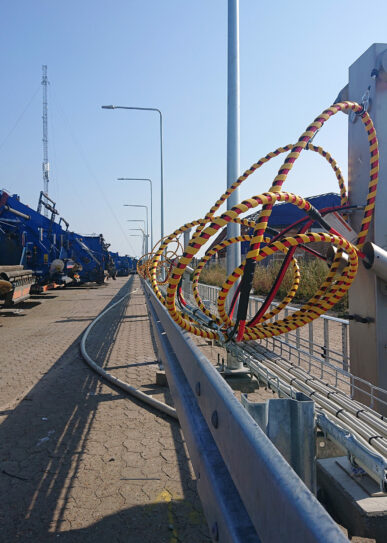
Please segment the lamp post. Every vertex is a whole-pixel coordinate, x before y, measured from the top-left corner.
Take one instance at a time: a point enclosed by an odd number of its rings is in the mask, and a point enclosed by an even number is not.
[[[125,207],[136,207],[145,208],[146,212],[146,248],[145,252],[148,253],[148,244],[149,230],[148,211],[148,206],[144,205],[134,204],[124,204]]]
[[[227,115],[227,189],[231,186],[240,175],[240,143],[239,139],[240,129],[240,106],[239,83],[239,0],[228,0],[228,86]],[[235,244],[227,248],[227,277],[241,264],[241,255],[240,244]],[[240,224],[232,223],[227,226],[227,238],[236,237],[240,235]],[[227,200],[227,209],[230,209],[239,202],[239,188],[237,188]],[[230,293],[230,299],[235,290],[235,286]]]
[[[160,191],[161,205],[161,240],[164,236],[164,207],[163,184],[163,138],[162,117],[162,113],[159,109],[155,108],[139,107],[125,106],[103,105],[102,108],[105,109],[124,109],[128,110],[151,111],[159,113],[160,139],[160,167],[161,165],[160,174],[160,179],[161,187]]]
[[[152,183],[151,179],[147,178],[131,178],[123,177],[121,178],[117,178],[117,180],[134,181],[148,181],[150,184],[151,205],[150,216],[151,230],[150,235],[151,233],[151,250],[153,247],[153,196]]]
[[[145,232],[145,220],[141,219],[128,219],[127,222],[141,222],[143,225],[143,229]]]
[[[145,239],[143,235],[142,236],[139,234],[130,234],[130,237],[142,237],[143,242],[142,245],[142,251],[143,255],[145,251],[144,247],[144,243]]]
[[[143,239],[143,255],[145,251],[146,252],[148,252],[144,250],[144,245],[146,237],[146,235],[143,229],[141,228],[131,228],[128,230],[135,231],[140,231],[142,233]]]

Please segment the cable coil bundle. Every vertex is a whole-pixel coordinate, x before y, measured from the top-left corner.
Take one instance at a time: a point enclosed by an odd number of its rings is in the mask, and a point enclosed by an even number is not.
[[[179,326],[195,335],[222,342],[226,340],[246,341],[266,338],[283,334],[309,323],[330,309],[345,295],[356,275],[359,257],[364,258],[361,250],[366,239],[375,204],[379,167],[379,158],[377,137],[371,118],[362,105],[354,102],[339,102],[327,109],[311,123],[296,143],[279,148],[257,161],[233,183],[202,219],[187,223],[162,240],[150,255],[146,255],[139,261],[138,273],[149,280],[158,298]],[[347,192],[341,172],[331,155],[319,147],[312,145],[311,141],[327,120],[340,111],[345,112],[352,111],[360,117],[367,133],[370,153],[370,177],[368,194],[360,229],[356,243],[352,244],[332,228],[324,219],[325,212],[349,209]],[[341,206],[319,212],[306,200],[300,196],[283,191],[282,187],[295,162],[303,150],[310,150],[318,153],[329,162],[338,180],[341,197]],[[325,242],[336,248],[336,252],[325,279],[313,297],[294,313],[274,322],[268,322],[289,304],[296,294],[300,279],[300,271],[294,255],[296,248],[318,254],[308,246],[314,242]],[[204,304],[199,294],[198,287],[201,272],[207,262],[221,249],[245,241],[249,242],[249,249],[244,262],[232,272],[222,285],[217,300],[217,314],[213,314]],[[245,200],[219,215],[214,215],[236,188],[254,172],[273,158],[288,151],[288,153],[268,192],[262,193]],[[267,298],[256,315],[247,323],[247,308],[256,264],[277,252],[283,252],[284,259],[280,272]],[[180,286],[183,275],[200,249],[228,223],[237,223],[253,230],[253,235],[243,235],[223,241],[207,251],[194,272],[193,279],[193,293],[197,306],[195,311],[186,310],[187,304],[182,295]],[[305,217],[290,227],[278,233],[267,227],[273,206],[278,202],[289,202],[305,212]],[[275,295],[290,264],[293,270],[293,285],[281,303],[273,311],[265,312]],[[178,238],[184,231],[196,227],[189,243],[181,256],[177,257],[179,245]],[[262,206],[256,221],[242,219],[240,215],[257,207]],[[308,230],[316,221],[327,233],[315,233]],[[227,313],[226,300],[230,290],[235,285],[235,292]],[[294,226],[298,226],[298,233],[289,237],[285,234]],[[168,253],[168,246],[174,242],[178,243],[177,250]],[[340,264],[344,252],[347,256],[347,263],[342,270]],[[163,283],[167,285],[166,296],[161,292],[160,287]],[[234,310],[238,306],[236,317],[233,321]]]

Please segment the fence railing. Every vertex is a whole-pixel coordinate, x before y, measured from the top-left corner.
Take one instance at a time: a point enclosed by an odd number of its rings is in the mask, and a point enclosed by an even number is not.
[[[296,365],[300,366],[312,375],[320,378],[339,388],[352,398],[357,390],[364,396],[365,402],[373,409],[378,410],[382,406],[387,406],[387,392],[367,381],[351,374],[349,343],[349,321],[328,315],[324,315],[304,326],[282,335],[260,340],[261,345]],[[205,305],[216,312],[216,301],[220,288],[215,286],[199,284],[199,293]],[[258,296],[252,296],[249,301],[248,312],[248,317],[251,318],[256,314],[265,299]],[[281,319],[298,310],[295,306],[289,306],[275,316],[275,320]],[[272,302],[269,309],[273,310],[279,303]]]

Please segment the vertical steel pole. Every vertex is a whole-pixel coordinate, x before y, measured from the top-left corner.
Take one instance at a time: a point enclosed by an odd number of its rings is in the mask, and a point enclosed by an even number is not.
[[[191,229],[189,229],[185,231],[183,235],[184,237],[183,236],[184,241],[183,242],[184,246],[184,250],[188,245],[190,240]]]
[[[239,58],[239,0],[228,0],[228,87],[227,110],[227,189],[231,186],[239,176],[240,166],[240,127]],[[227,248],[227,254],[226,263],[228,277],[241,263],[240,244],[235,244]],[[242,370],[243,364],[228,353],[226,372],[231,370]],[[232,223],[227,226],[227,238],[240,236],[240,225]],[[239,189],[236,189],[227,201],[227,209],[230,209],[239,202]],[[235,286],[229,293],[229,300],[231,300],[235,290]]]
[[[161,162],[160,183],[161,187],[160,187],[161,209],[161,240],[164,236],[164,199],[163,176],[163,133],[162,118],[162,114],[160,110],[158,110],[158,111],[160,118],[160,158]]]
[[[137,180],[144,181],[148,181],[150,184],[150,192],[151,212],[150,211],[151,218],[151,222],[150,220],[151,226],[151,233],[150,237],[151,241],[151,248],[153,248],[153,187],[152,180],[149,178],[135,178],[123,177],[121,178],[117,178],[117,180],[132,181],[139,181]]]
[[[160,175],[160,179],[161,213],[161,238],[165,237],[164,236],[164,199],[163,176],[163,133],[162,112],[157,108],[140,107],[130,106],[122,106],[106,105],[102,105],[101,108],[104,109],[122,109],[144,111],[153,111],[158,113],[160,122],[159,126],[160,134],[160,162],[161,168]]]
[[[147,224],[146,233],[146,244],[145,242],[146,247],[145,252],[148,253],[149,251],[148,247],[149,233],[149,225],[148,212],[148,208],[149,207],[145,206],[146,212],[146,226]]]
[[[239,0],[228,0],[228,91],[227,114],[227,189],[231,186],[239,176],[240,164],[240,107],[239,84]],[[241,261],[239,244],[235,244],[227,249],[227,274],[230,275],[234,269],[240,265]],[[240,236],[240,226],[232,223],[227,226],[227,238]],[[239,202],[239,189],[236,189],[227,201],[227,209],[230,209]]]
[[[183,279],[183,293],[185,298],[188,299],[188,298],[190,294],[190,274],[187,270],[184,274]],[[189,229],[184,232],[183,237],[184,235],[184,250],[185,250],[189,243],[190,239],[191,229]]]
[[[151,251],[153,248],[153,195],[152,182],[149,178],[150,185],[151,197],[151,235]]]
[[[372,272],[359,263],[359,271],[349,293],[350,314],[356,314],[368,319],[368,324],[350,320],[350,363],[351,373],[387,390],[387,285]],[[387,44],[373,44],[349,69],[348,99],[354,101],[361,102],[368,89],[370,93],[370,103],[369,112],[375,126],[379,142],[379,158],[380,174],[374,216],[367,239],[387,250],[387,216],[386,212],[387,192]],[[370,153],[367,136],[360,119],[350,115],[349,121],[349,204],[365,205],[368,189]],[[359,231],[363,212],[358,212],[351,215],[351,223],[355,231]],[[355,389],[354,398],[369,404],[368,397]],[[381,406],[375,398],[375,409],[387,415],[386,408]],[[356,383],[361,389],[362,383]]]

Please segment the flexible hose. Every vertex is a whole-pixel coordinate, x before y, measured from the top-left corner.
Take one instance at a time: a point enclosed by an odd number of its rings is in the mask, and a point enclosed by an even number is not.
[[[237,341],[246,341],[266,338],[289,332],[310,322],[329,310],[345,295],[356,275],[359,256],[363,257],[361,250],[366,238],[374,210],[379,168],[378,142],[371,118],[361,105],[354,102],[340,102],[327,109],[312,122],[296,143],[279,148],[257,161],[235,181],[211,208],[204,218],[185,224],[161,241],[157,250],[149,256],[146,268],[142,270],[143,275],[149,280],[158,298],[167,309],[175,322],[184,329],[201,337],[223,341],[230,340],[237,331]],[[352,111],[360,117],[368,136],[370,156],[370,174],[369,187],[362,221],[356,244],[350,243],[330,226],[316,209],[305,198],[283,191],[282,187],[295,162],[303,150],[311,150],[323,156],[330,164],[338,180],[341,197],[341,206],[345,208],[349,204],[343,177],[336,163],[329,153],[311,143],[312,139],[329,118],[339,112]],[[290,253],[287,260],[293,263],[294,277],[293,286],[281,304],[282,310],[297,292],[300,277],[293,254],[295,248],[321,241],[335,246],[337,251],[326,278],[313,297],[296,312],[276,322],[268,322],[273,313],[260,314],[258,318],[246,323],[247,306],[256,264],[277,252]],[[246,240],[250,245],[245,262],[235,269],[222,285],[217,301],[217,316],[210,313],[201,301],[197,287],[204,264],[220,249]],[[202,323],[197,322],[180,306],[176,306],[181,278],[197,253],[210,239],[231,222],[246,226],[254,231],[251,236],[240,236],[224,241],[208,251],[196,269],[193,279],[193,291],[197,305],[217,326],[218,330],[210,330]],[[287,156],[269,190],[245,200],[220,215],[215,216],[216,212],[240,184],[259,168],[273,158],[286,152]],[[289,202],[305,212],[310,226],[316,221],[328,233],[303,232],[285,237],[285,231],[273,240],[265,238],[273,205],[278,202]],[[179,258],[175,257],[174,265],[167,278],[167,289],[165,295],[160,291],[158,278],[159,269],[170,243],[176,242],[181,234],[192,227],[196,228],[187,247]],[[236,322],[226,311],[226,299],[231,289],[240,280],[240,294]],[[253,209],[259,205],[263,206],[255,221],[242,219],[241,214]],[[343,250],[348,254],[348,265],[341,271],[339,265]],[[284,273],[277,277],[278,284],[283,278]],[[232,310],[237,302],[233,299]],[[278,290],[276,284],[273,292]]]
[[[112,309],[119,304],[126,298],[138,290],[138,288],[126,294],[104,311],[92,321],[84,333],[81,340],[80,347],[81,354],[84,359],[91,368],[105,379],[118,387],[132,396],[156,409],[173,418],[178,420],[176,410],[168,405],[150,396],[129,384],[113,376],[98,365],[89,355],[86,350],[86,341],[89,334],[96,323]]]

